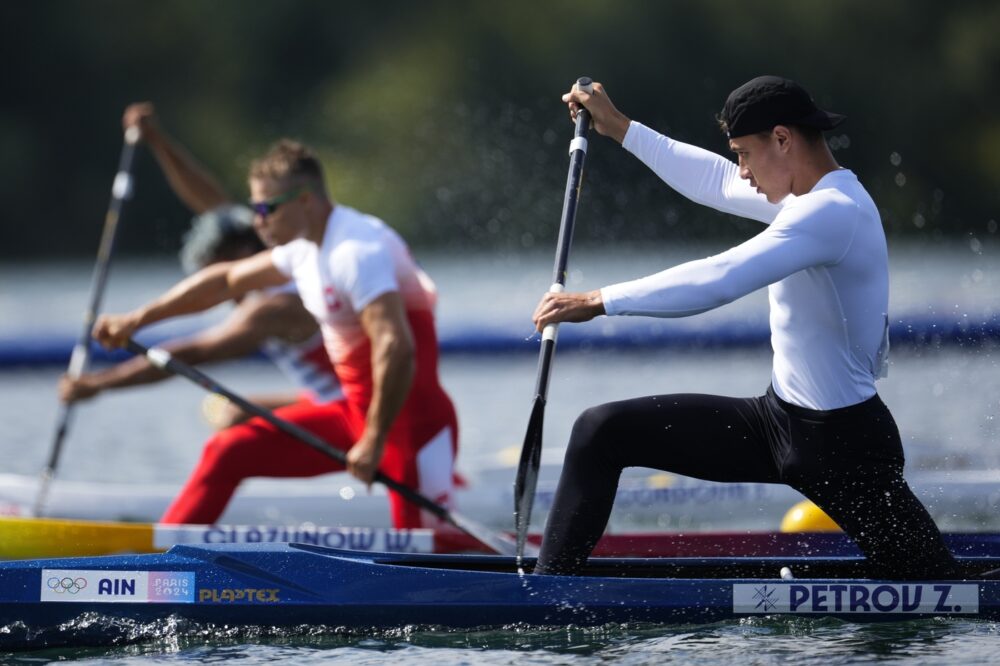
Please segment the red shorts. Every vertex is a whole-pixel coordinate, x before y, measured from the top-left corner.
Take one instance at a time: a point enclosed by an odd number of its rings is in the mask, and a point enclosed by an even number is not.
[[[343,465],[295,438],[282,432],[263,419],[257,417],[217,433],[206,443],[200,461],[180,493],[162,517],[160,522],[171,524],[211,524],[218,520],[241,481],[253,477],[305,477],[345,470]],[[445,396],[442,400],[425,401],[417,409],[403,408],[389,435],[379,469],[385,474],[447,507],[452,496],[454,460],[457,449],[457,418],[451,402]],[[346,452],[356,442],[364,427],[364,414],[345,400],[318,406],[310,400],[301,401],[278,409],[273,414],[313,433],[334,447]],[[390,507],[393,526],[400,528],[434,526],[438,520],[390,490]]]

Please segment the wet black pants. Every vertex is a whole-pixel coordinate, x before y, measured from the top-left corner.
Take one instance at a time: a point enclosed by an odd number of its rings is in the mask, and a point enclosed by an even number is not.
[[[546,527],[536,572],[552,574],[572,574],[579,571],[606,527],[622,469],[636,465],[712,481],[786,483],[814,502],[841,526],[871,562],[876,576],[898,579],[954,577],[955,563],[932,519],[903,479],[904,456],[898,429],[887,407],[877,395],[860,404],[828,411],[809,410],[780,400],[770,388],[763,397],[741,398],[688,394],[652,396],[605,404],[584,411],[573,427],[562,474]]]

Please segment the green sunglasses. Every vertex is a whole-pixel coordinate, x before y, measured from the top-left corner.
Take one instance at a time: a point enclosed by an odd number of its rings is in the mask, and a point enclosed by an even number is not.
[[[270,215],[281,205],[293,199],[307,189],[306,187],[299,187],[277,196],[269,200],[254,202],[249,200],[247,204],[255,214],[265,217]]]

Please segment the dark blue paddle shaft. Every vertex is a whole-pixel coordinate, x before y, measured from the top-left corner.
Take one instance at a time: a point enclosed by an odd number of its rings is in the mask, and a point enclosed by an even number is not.
[[[570,252],[575,224],[575,220],[581,187],[586,153],[585,148],[572,151],[565,193],[552,280],[553,284],[565,286]],[[555,340],[542,340],[536,384],[536,396],[546,397],[553,353],[555,348]],[[586,139],[590,122],[590,113],[585,109],[581,109],[577,116],[574,135],[574,139],[581,138]]]
[[[67,374],[76,379],[84,372],[90,357],[90,335],[102,302],[117,234],[118,224],[125,201],[131,197],[131,171],[137,143],[127,135],[120,156],[118,169],[112,190],[112,196],[106,216],[92,280],[89,301],[80,335],[72,353]],[[32,514],[38,517],[43,509],[49,485],[58,464],[72,414],[72,403],[60,403],[56,429],[48,460],[42,474]]]
[[[146,357],[157,366],[188,379],[210,392],[222,395],[245,411],[267,421],[283,432],[297,439],[312,448],[346,466],[347,459],[346,454],[313,433],[276,416],[272,412],[245,399],[229,390],[195,368],[167,356],[165,362],[150,354],[150,349],[130,338],[125,347],[132,353]],[[415,490],[378,471],[373,479],[393,490],[412,503],[427,511],[502,554],[510,554],[513,549],[509,537],[486,528],[468,518],[447,509]]]
[[[314,434],[290,422],[275,416],[272,412],[253,403],[232,392],[195,368],[171,358],[162,364],[163,368],[173,373],[189,379],[209,392],[223,396],[247,412],[264,419],[282,431],[342,464],[346,466],[347,460],[346,454]],[[408,487],[378,471],[375,476],[375,480],[383,484],[442,519],[450,522],[450,515],[446,509]],[[150,349],[133,340],[129,340],[126,347],[132,353],[148,357]]]
[[[555,338],[543,336],[540,350],[535,395],[515,481],[515,501],[514,514],[517,537],[517,551],[516,556],[518,567],[522,565],[527,532],[529,524],[540,463],[544,414],[548,385],[555,348]],[[586,154],[586,138],[590,123],[590,113],[582,107],[577,114],[571,153],[553,273],[553,285],[565,286],[568,262],[570,252]],[[583,77],[577,82],[580,87],[591,85],[590,78]]]

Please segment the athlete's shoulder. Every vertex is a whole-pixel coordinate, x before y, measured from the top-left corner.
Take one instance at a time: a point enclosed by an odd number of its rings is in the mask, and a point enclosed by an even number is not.
[[[864,203],[870,200],[852,172],[844,170],[825,175],[810,192],[797,196],[791,197],[784,204],[775,222],[783,222],[787,224],[804,224],[823,223],[833,220],[855,220],[868,211],[863,211]]]
[[[342,260],[357,256],[365,256],[382,252],[403,241],[398,234],[386,223],[378,217],[338,204],[337,212],[335,212],[335,231],[325,250]]]
[[[811,192],[797,197],[786,205],[779,214],[778,219],[790,222],[805,224],[818,223],[826,220],[857,216],[857,206],[855,202],[837,190],[821,190]]]
[[[336,231],[335,237],[345,239],[360,236],[366,236],[379,233],[389,226],[378,217],[338,203],[333,215],[333,220]]]
[[[864,208],[873,203],[870,196],[853,171],[846,169],[839,169],[825,175],[805,198],[817,205],[824,205],[832,208],[838,206],[848,209],[855,208]]]
[[[766,232],[776,234],[789,241],[794,240],[835,252],[839,257],[850,244],[863,218],[859,213],[857,205],[848,197],[834,190],[812,190],[814,191],[796,197],[784,206]]]
[[[329,264],[333,270],[348,264],[355,264],[374,256],[388,255],[388,248],[380,237],[368,234],[361,234],[342,238],[328,249]]]

